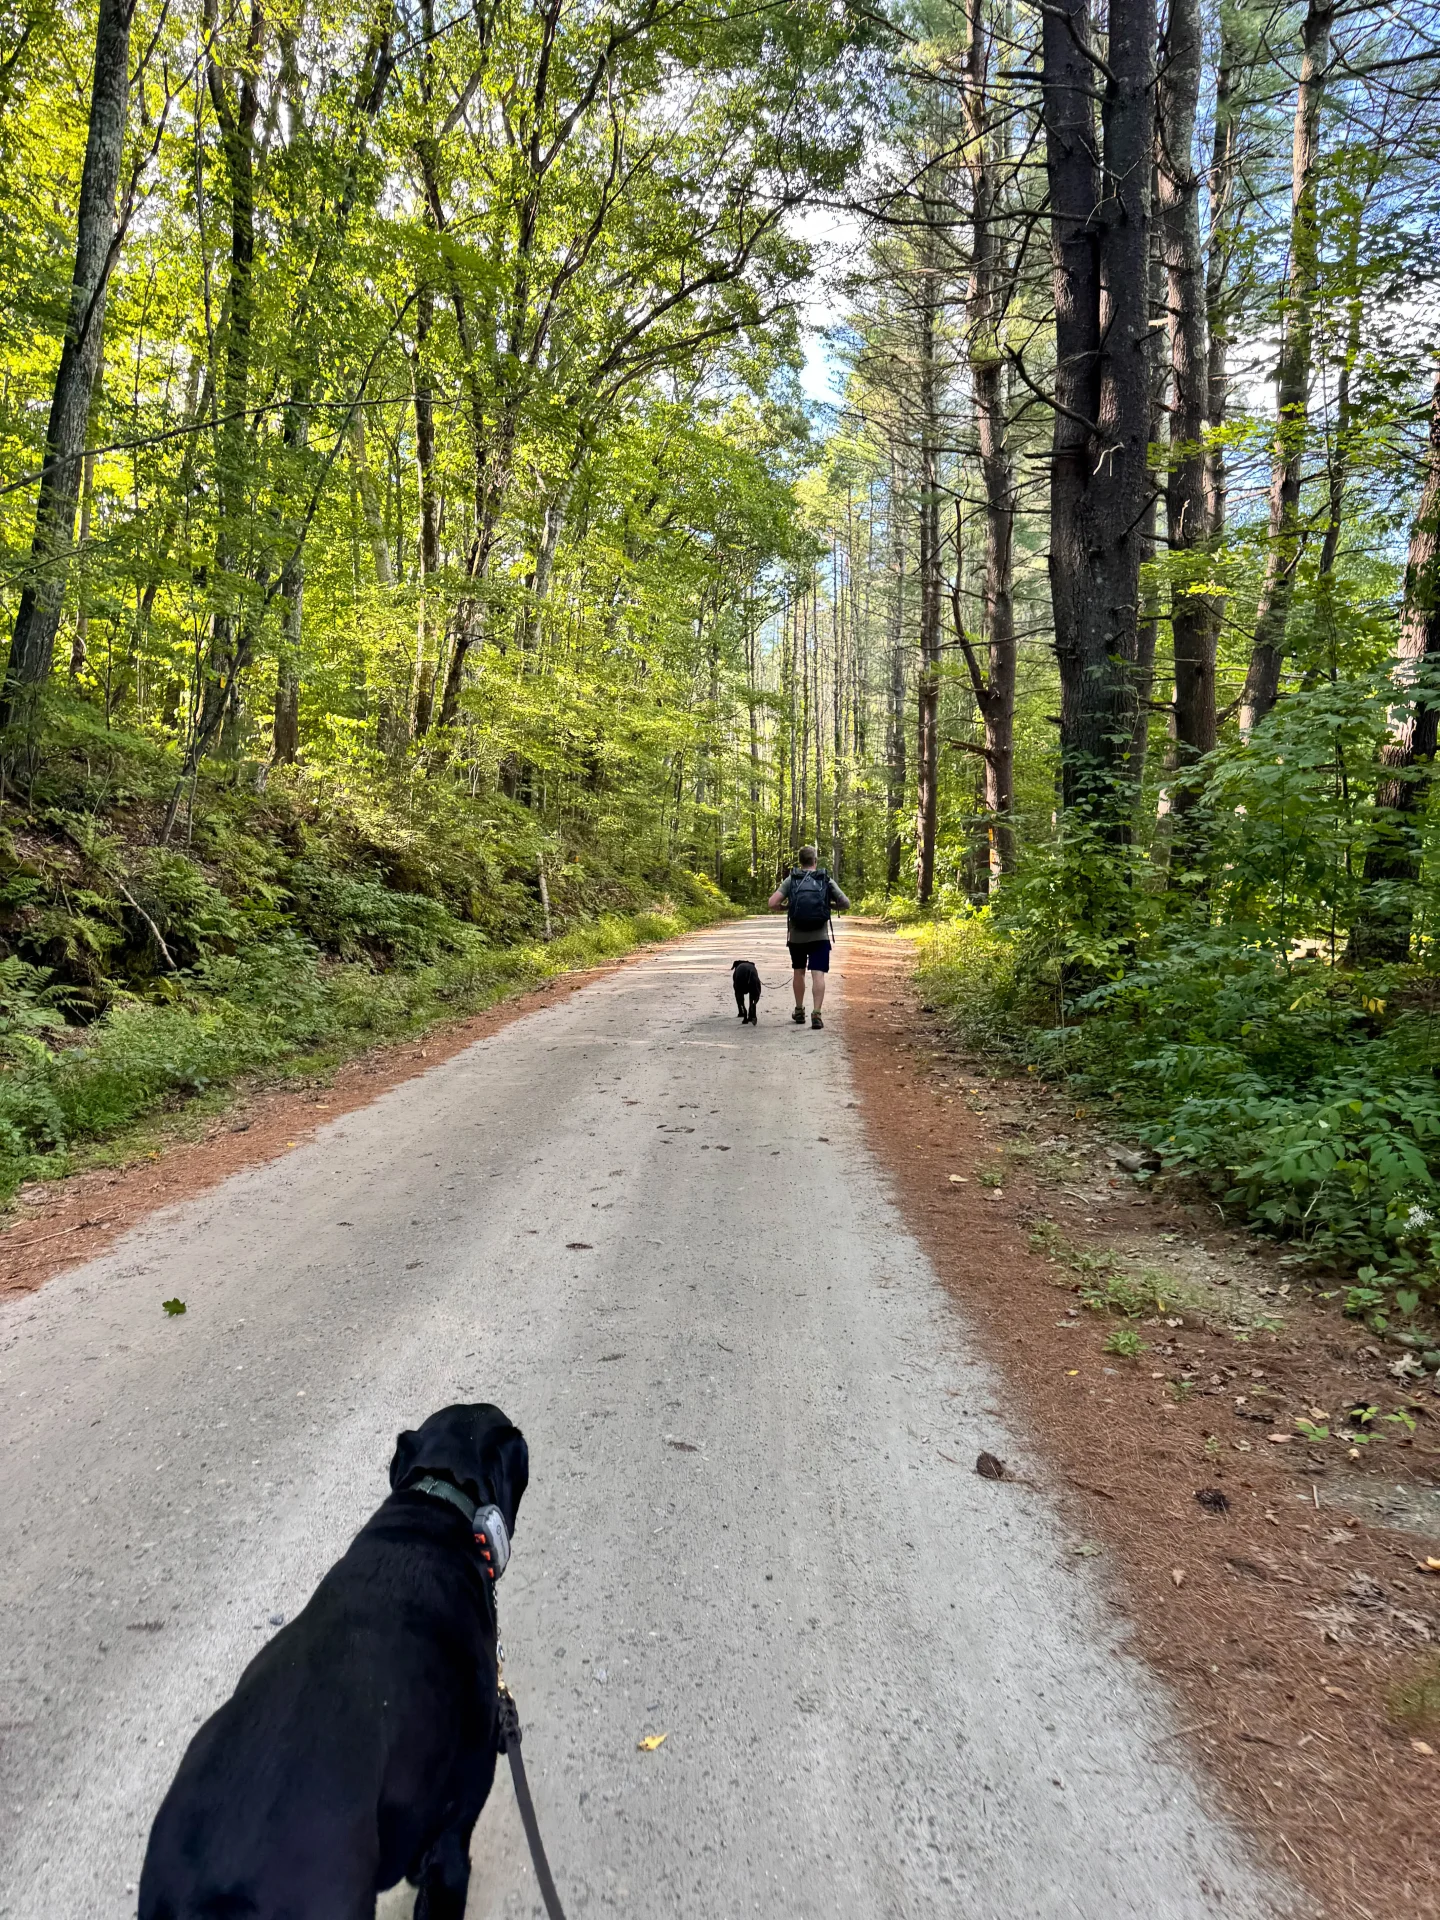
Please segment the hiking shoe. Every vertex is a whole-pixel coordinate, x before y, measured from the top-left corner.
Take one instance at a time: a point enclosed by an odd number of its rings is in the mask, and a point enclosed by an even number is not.
[[[803,1006],[796,1006],[793,1011],[792,1016],[792,1021],[796,1024],[804,1025],[806,1016]]]
[[[817,1010],[812,1012],[810,1024],[813,1029],[822,1029],[824,1025],[822,1014]]]

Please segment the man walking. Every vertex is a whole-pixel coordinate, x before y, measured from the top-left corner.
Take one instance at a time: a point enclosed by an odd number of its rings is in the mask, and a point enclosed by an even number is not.
[[[826,871],[817,867],[817,850],[807,845],[798,853],[798,866],[769,898],[770,909],[787,908],[787,939],[792,965],[795,1002],[792,1020],[803,1026],[806,971],[810,971],[812,986],[811,1026],[817,1030],[824,1026],[822,1012],[831,948],[831,909],[849,909],[850,902]]]

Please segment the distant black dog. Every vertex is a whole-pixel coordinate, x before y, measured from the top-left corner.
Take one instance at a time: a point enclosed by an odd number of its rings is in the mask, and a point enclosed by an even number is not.
[[[762,985],[758,971],[753,962],[746,960],[740,960],[732,963],[732,979],[739,1017],[750,1024],[757,1024],[757,1003],[762,991]]]
[[[399,1436],[389,1475],[393,1491],[322,1581],[308,1604],[249,1664],[231,1698],[195,1734],[152,1828],[139,1888],[139,1920],[373,1920],[377,1893],[405,1877],[418,1886],[415,1920],[462,1920],[467,1898],[471,1830],[493,1784],[498,1708],[494,1579],[508,1550],[492,1517],[498,1507],[508,1536],[528,1481],[528,1449],[521,1433],[496,1406],[452,1405]],[[454,1490],[452,1498],[432,1491],[437,1481]]]

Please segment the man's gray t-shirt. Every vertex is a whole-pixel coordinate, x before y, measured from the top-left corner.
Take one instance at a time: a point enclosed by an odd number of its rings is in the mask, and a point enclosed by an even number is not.
[[[829,925],[816,929],[796,929],[787,913],[787,944],[795,946],[807,946],[831,940],[831,933]],[[827,873],[826,876],[829,902],[832,907],[848,910],[851,903]],[[782,898],[788,903],[794,874],[788,874],[778,890]]]

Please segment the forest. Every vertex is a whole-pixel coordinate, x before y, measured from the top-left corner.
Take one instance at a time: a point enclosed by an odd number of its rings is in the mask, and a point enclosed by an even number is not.
[[[0,1159],[6,1191],[167,1098],[201,1098],[241,1072],[404,1030],[554,967],[761,901],[807,839],[864,909],[916,927],[923,990],[967,1043],[1061,1080],[1246,1220],[1342,1273],[1351,1312],[1407,1321],[1440,1289],[1440,988],[1431,771],[1440,730],[1440,12],[1353,0],[915,0],[883,12],[858,0],[367,0],[6,0],[0,15],[0,529],[8,658],[0,699]]]

